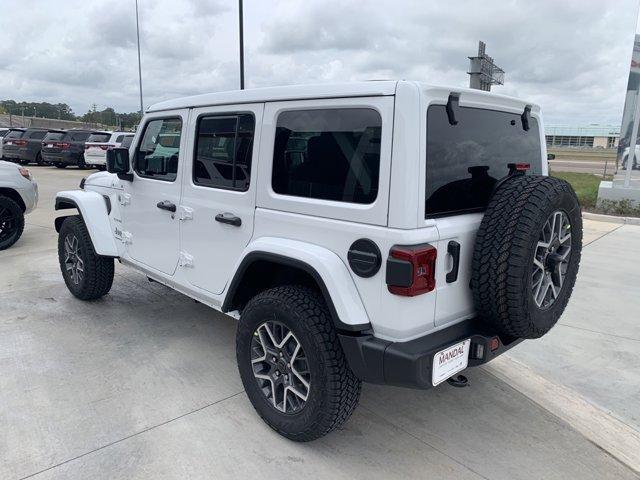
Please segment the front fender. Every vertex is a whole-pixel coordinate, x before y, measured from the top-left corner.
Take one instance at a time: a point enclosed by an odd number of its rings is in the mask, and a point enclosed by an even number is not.
[[[58,210],[72,208],[77,208],[87,228],[96,253],[103,256],[118,257],[119,255],[110,223],[106,200],[103,196],[96,192],[88,191],[75,190],[58,192],[56,198],[55,209]]]
[[[369,319],[353,280],[350,275],[344,262],[333,252],[323,247],[299,241],[273,237],[262,237],[250,243],[245,249],[240,259],[234,267],[235,277],[226,291],[223,303],[223,312],[235,292],[233,287],[238,285],[244,272],[252,262],[261,259],[267,259],[275,262],[288,263],[293,266],[301,267],[315,278],[324,294],[330,309],[337,318],[342,328],[349,330],[361,330],[370,328]]]

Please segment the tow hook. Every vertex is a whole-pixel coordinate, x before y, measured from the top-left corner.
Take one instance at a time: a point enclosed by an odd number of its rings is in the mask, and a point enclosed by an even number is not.
[[[461,388],[468,386],[468,380],[466,376],[462,375],[456,375],[458,376],[450,377],[447,381],[448,384],[454,387]]]

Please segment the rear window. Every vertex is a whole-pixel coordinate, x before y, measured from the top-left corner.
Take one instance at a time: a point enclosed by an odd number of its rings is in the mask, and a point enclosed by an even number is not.
[[[90,133],[88,132],[67,132],[64,137],[63,139],[68,142],[68,141],[85,142],[90,135]]]
[[[110,134],[100,133],[93,133],[87,138],[86,142],[104,143],[109,141],[111,136]]]
[[[64,135],[64,132],[48,132],[44,138],[43,142],[52,141],[57,141],[61,140]]]
[[[16,130],[12,130],[4,137],[7,139],[18,139],[22,137],[24,133],[23,131]]]
[[[33,131],[29,133],[29,138],[32,139],[36,139],[36,140],[40,139],[40,140],[44,138],[47,132],[45,131]]]
[[[9,132],[8,130],[0,130],[0,138],[4,138]]]
[[[541,151],[538,121],[531,116],[528,131],[523,129],[520,114],[473,108],[461,107],[456,110],[456,126],[449,123],[445,105],[433,105],[428,109],[427,118],[426,191],[425,214],[427,218],[446,215],[451,215],[481,211],[485,209],[495,183],[509,173],[508,163],[530,163],[529,173],[541,174]]]
[[[273,163],[272,186],[275,193],[310,198],[365,204],[373,203],[377,197],[380,160],[381,118],[376,110],[365,108],[325,109],[290,111],[279,114],[277,121]]]

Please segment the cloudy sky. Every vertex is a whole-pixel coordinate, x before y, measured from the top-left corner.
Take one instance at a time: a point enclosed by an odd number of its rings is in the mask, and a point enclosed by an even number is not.
[[[459,0],[444,1],[428,0],[245,0],[245,39],[247,87],[390,78],[416,79],[435,84],[468,86],[468,55],[475,53],[479,38],[487,42],[487,52],[507,71],[505,86],[493,88],[495,92],[525,97],[542,104],[548,124],[620,123],[639,0],[507,0],[493,1]],[[119,111],[138,110],[138,88],[134,0],[0,0],[0,100],[67,102],[77,114],[85,113],[93,102],[101,109],[111,105]],[[140,0],[143,83],[146,106],[160,100],[199,93],[235,89],[238,85],[237,0]]]

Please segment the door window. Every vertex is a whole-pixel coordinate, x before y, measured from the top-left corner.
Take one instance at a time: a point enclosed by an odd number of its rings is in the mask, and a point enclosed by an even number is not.
[[[324,109],[285,111],[278,116],[277,121],[273,163],[272,187],[275,193],[311,198],[365,204],[374,203],[378,193],[382,124],[380,114],[375,110],[367,108],[351,108],[347,109]]]
[[[198,122],[194,164],[193,169],[193,182],[197,185],[218,188],[245,191],[249,189],[255,122],[253,115],[249,114],[209,116],[199,118]]]
[[[173,182],[177,178],[182,122],[180,118],[170,118],[168,119],[157,119],[149,121],[146,125],[140,145],[136,153],[134,169],[139,176],[152,179]]]

